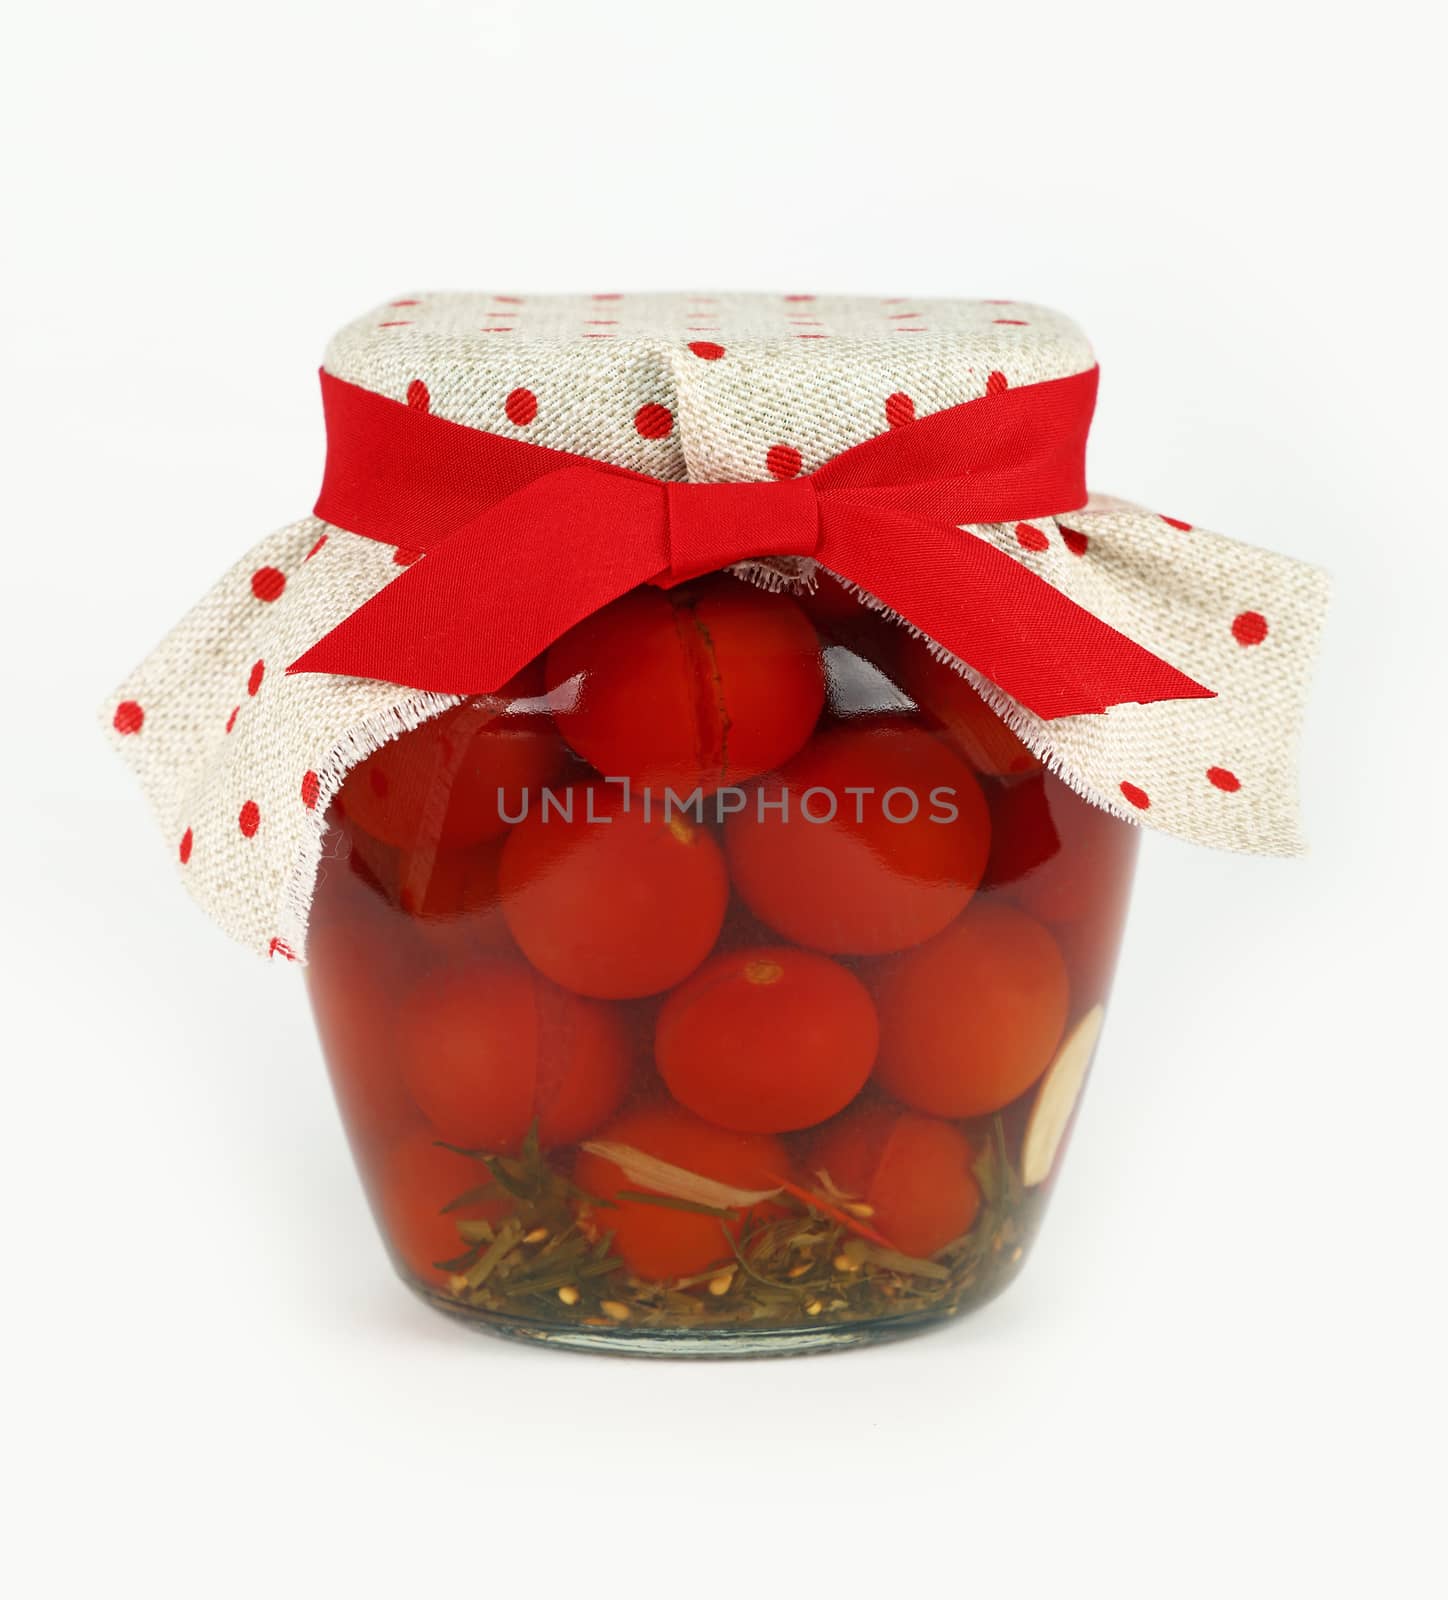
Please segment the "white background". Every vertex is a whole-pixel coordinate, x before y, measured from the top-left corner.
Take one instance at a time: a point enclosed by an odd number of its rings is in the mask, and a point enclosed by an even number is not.
[[[0,426],[6,454],[5,773],[4,1450],[13,1469],[0,1574],[14,1595],[815,1594],[1421,1594],[1441,1584],[1444,1154],[1442,627],[1442,265],[1427,232],[1442,195],[1428,149],[1441,96],[1416,6],[1035,4],[661,3],[250,0],[245,4],[30,5],[7,21],[3,92],[7,249]],[[948,1332],[896,1347],[800,1362],[694,1365],[605,1362],[479,1341],[410,1301],[383,1263],[334,1119],[297,974],[232,949],[187,902],[139,795],[91,722],[113,685],[249,542],[310,506],[321,456],[314,368],[330,328],[390,294],[422,289],[758,288],[1023,297],[1064,306],[1086,324],[1106,374],[1092,461],[1095,486],[1331,567],[1338,588],[1302,761],[1312,856],[1294,863],[1228,859],[1151,838],[1104,1052],[1047,1229],[1025,1278],[992,1308]]]

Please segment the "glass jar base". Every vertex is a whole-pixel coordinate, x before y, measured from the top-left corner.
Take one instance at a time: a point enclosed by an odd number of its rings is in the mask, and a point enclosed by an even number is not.
[[[631,1328],[621,1324],[606,1327],[512,1317],[492,1311],[476,1311],[461,1305],[457,1300],[404,1277],[413,1294],[454,1321],[486,1335],[568,1351],[594,1354],[671,1359],[739,1359],[806,1355],[897,1341],[941,1328],[958,1320],[958,1313],[974,1307],[941,1308],[907,1316],[805,1326],[765,1328]]]

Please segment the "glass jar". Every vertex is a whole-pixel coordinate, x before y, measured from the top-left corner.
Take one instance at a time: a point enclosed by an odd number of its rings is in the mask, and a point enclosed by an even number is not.
[[[1034,1239],[1099,1034],[1129,893],[1138,833],[1057,782],[959,674],[823,573],[812,593],[772,593],[719,573],[673,589],[639,588],[574,628],[501,695],[463,704],[385,746],[350,774],[333,808],[309,940],[308,985],[337,1097],[380,1230],[402,1280],[431,1304],[482,1329],[564,1346],[667,1355],[785,1353],[899,1336],[988,1301],[1014,1277]]]

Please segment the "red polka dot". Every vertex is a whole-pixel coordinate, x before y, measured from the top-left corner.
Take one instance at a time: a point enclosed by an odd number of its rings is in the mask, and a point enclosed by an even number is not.
[[[786,302],[793,303],[813,302],[817,297],[813,294],[790,294],[783,297]]]
[[[301,784],[301,797],[305,806],[309,809],[315,809],[319,796],[320,785],[318,775],[315,771],[309,770],[304,774]]]
[[[402,320],[385,321],[378,324],[379,327],[386,328],[410,325],[410,321]]]
[[[888,396],[885,402],[885,415],[888,427],[895,428],[904,426],[916,419],[915,403],[909,395],[902,392],[895,392]]]
[[[243,804],[238,817],[238,827],[245,838],[252,838],[258,830],[260,822],[260,809],[254,801],[249,800]]]
[[[428,387],[421,379],[414,379],[408,385],[406,393],[406,401],[409,407],[425,412],[430,412],[431,399]]]
[[[258,601],[273,602],[280,597],[285,589],[286,577],[279,569],[267,565],[258,569],[252,574],[250,582],[252,593]]]
[[[420,560],[423,552],[406,547],[398,547],[394,550],[393,559],[394,564],[405,567],[409,566]]]
[[[617,301],[623,298],[622,293],[596,293],[591,296],[596,301]]]
[[[993,371],[988,374],[986,385],[987,394],[999,394],[1006,391],[1008,387],[1008,382],[1004,374],[998,371]]]
[[[239,712],[239,705],[233,708],[225,724],[225,732],[228,734],[232,732],[236,722]]]
[[[257,660],[251,669],[248,679],[247,689],[249,696],[255,696],[258,692],[263,680],[265,669],[263,660]]]
[[[1267,620],[1261,613],[1248,610],[1237,615],[1231,625],[1231,633],[1240,646],[1247,647],[1258,645],[1266,638],[1269,630]]]
[[[1027,322],[1017,319],[1010,319],[998,318],[993,320],[998,325],[1023,326],[1029,326]]]
[[[516,305],[520,305],[526,302],[523,297],[499,294],[492,297],[497,301],[501,303]]]
[[[1241,787],[1240,781],[1234,773],[1227,769],[1215,766],[1207,769],[1206,775],[1211,784],[1218,789],[1228,793],[1237,792]]]
[[[1046,551],[1049,547],[1049,538],[1045,532],[1028,523],[1018,523],[1015,528],[1015,535],[1018,543],[1025,549],[1035,552]]]
[[[409,307],[419,305],[419,301],[415,299],[400,299],[389,303],[394,308]]]
[[[1133,807],[1144,811],[1150,807],[1150,800],[1146,792],[1136,785],[1123,781],[1120,785],[1120,792]]]
[[[1062,539],[1068,550],[1076,556],[1084,556],[1087,551],[1089,544],[1088,536],[1077,530],[1058,525]]]
[[[269,946],[269,956],[273,958],[279,956],[289,961],[296,961],[296,956],[287,943],[278,937],[272,937]]]
[[[667,408],[659,404],[649,403],[639,408],[634,419],[635,430],[646,439],[662,439],[669,435],[673,427],[673,415]]]
[[[688,348],[699,359],[711,361],[722,359],[726,353],[724,347],[716,343],[708,341],[696,341],[689,343]]]
[[[768,450],[766,458],[766,469],[775,480],[786,480],[798,476],[802,467],[802,458],[800,453],[795,447],[785,444],[776,444]]]
[[[131,735],[139,732],[143,725],[145,713],[141,705],[134,701],[128,700],[120,703],[117,707],[113,717],[113,726],[120,735]]]
[[[1170,526],[1180,531],[1192,531],[1193,525],[1187,522],[1167,516],[1161,514],[1161,519]]]
[[[194,842],[192,829],[188,827],[184,832],[179,842],[178,853],[180,862],[183,866],[188,863],[191,856]]]
[[[320,551],[327,542],[328,535],[322,534],[316,541],[303,560],[308,561]]]
[[[509,421],[520,427],[527,426],[535,419],[538,409],[538,402],[535,394],[527,388],[520,387],[512,390],[505,399],[505,412]]]
[[[906,312],[890,314],[890,320],[918,320],[922,314],[917,311],[908,311]]]

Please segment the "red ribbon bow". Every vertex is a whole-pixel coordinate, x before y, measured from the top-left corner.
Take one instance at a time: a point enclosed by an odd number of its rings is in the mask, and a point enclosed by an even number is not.
[[[287,671],[357,676],[458,696],[494,692],[573,625],[644,581],[668,586],[754,557],[807,556],[882,603],[1043,719],[1102,711],[1113,704],[1211,696],[1209,691],[1085,610],[1022,564],[960,525],[1023,522],[1080,508],[1086,501],[1084,454],[1099,374],[1095,370],[1003,391],[931,415],[846,449],[808,476],[763,484],[666,482],[590,459],[459,425],[322,373],[329,453],[316,515],[338,528],[424,554],[293,663]]]

